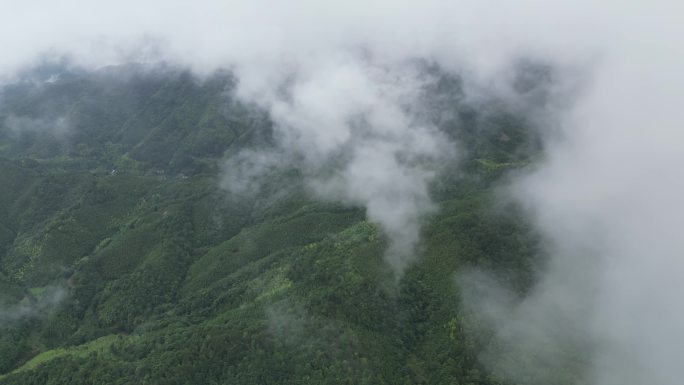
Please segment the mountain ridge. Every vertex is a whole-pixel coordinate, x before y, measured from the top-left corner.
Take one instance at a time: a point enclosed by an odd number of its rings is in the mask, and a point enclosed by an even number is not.
[[[52,292],[63,291],[65,297],[44,306],[28,305],[32,312],[12,322],[0,322],[0,384],[267,383],[351,383],[356,384],[441,383],[500,384],[476,358],[487,338],[468,330],[468,316],[460,306],[459,272],[472,268],[491,270],[522,294],[534,282],[534,266],[543,255],[538,238],[517,207],[498,208],[496,188],[505,183],[507,172],[525,167],[540,151],[536,134],[519,115],[503,110],[484,114],[462,102],[457,81],[449,80],[431,92],[455,112],[434,120],[467,151],[431,185],[431,195],[439,209],[424,221],[418,258],[397,281],[382,257],[388,242],[380,227],[366,219],[364,208],[314,199],[297,169],[271,169],[256,194],[240,196],[225,191],[222,173],[226,160],[246,148],[270,148],[272,131],[267,114],[231,99],[232,77],[226,73],[199,80],[179,70],[120,78],[129,68],[111,68],[93,73],[76,71],[47,84],[31,82],[5,88],[0,109],[0,163],[0,210],[6,213],[0,227],[0,298],[9,310],[15,303],[48,301]],[[64,133],[45,132],[45,122],[63,118],[70,123]],[[17,116],[27,119],[20,128],[11,126]]]

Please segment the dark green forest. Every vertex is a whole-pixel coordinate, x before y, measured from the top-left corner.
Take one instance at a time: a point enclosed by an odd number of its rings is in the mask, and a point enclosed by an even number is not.
[[[542,244],[522,209],[500,197],[509,177],[533,166],[543,151],[537,134],[523,115],[502,103],[472,104],[463,97],[460,78],[446,74],[425,94],[435,112],[434,123],[452,140],[461,156],[436,177],[429,192],[438,209],[424,221],[417,258],[397,280],[382,258],[388,241],[378,226],[366,220],[364,208],[316,200],[307,193],[297,169],[275,169],[258,193],[246,196],[231,194],[221,185],[226,159],[246,148],[267,148],[273,145],[273,128],[267,114],[232,97],[235,80],[227,71],[200,78],[178,68],[128,65],[89,70],[48,66],[33,68],[0,91],[0,384],[37,385],[66,384],[507,384],[506,380],[494,376],[477,358],[483,349],[500,349],[490,330],[480,326],[462,305],[460,273],[473,269],[485,270],[522,297],[535,281],[535,270],[545,261]],[[58,81],[46,81],[57,70],[61,71]],[[537,77],[527,74],[523,79],[532,84]],[[526,83],[520,93],[535,87]]]

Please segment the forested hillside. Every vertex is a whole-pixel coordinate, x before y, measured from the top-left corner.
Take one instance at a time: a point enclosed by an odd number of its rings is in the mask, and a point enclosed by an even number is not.
[[[312,198],[296,168],[273,169],[256,194],[232,194],[223,177],[232,156],[247,148],[270,148],[273,133],[268,114],[233,97],[234,78],[227,72],[201,78],[173,67],[119,66],[87,71],[59,65],[32,69],[2,89],[0,108],[0,358],[0,384],[501,384],[477,359],[483,349],[503,349],[461,304],[459,273],[473,269],[487,270],[522,296],[531,285],[544,254],[537,235],[516,206],[501,199],[499,190],[509,175],[533,164],[541,151],[538,138],[526,118],[503,103],[473,104],[462,98],[460,78],[444,74],[425,94],[433,107],[433,123],[452,140],[459,157],[434,179],[429,191],[437,209],[425,219],[416,258],[401,276],[395,276],[382,258],[388,242],[380,227],[366,219],[364,208]],[[535,75],[523,76],[519,92],[526,93],[535,87]],[[573,373],[558,373],[559,384]]]

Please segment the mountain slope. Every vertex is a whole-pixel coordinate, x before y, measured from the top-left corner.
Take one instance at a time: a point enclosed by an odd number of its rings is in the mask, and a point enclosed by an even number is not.
[[[242,149],[271,145],[271,127],[266,115],[231,99],[232,78],[224,73],[200,80],[180,70],[149,71],[135,66],[108,68],[93,72],[60,69],[59,81],[46,82],[36,74],[3,89],[0,134],[2,165],[0,169],[0,263],[0,384],[233,384],[308,384],[497,383],[476,358],[488,335],[467,331],[469,316],[460,306],[458,272],[477,267],[493,271],[522,295],[534,279],[533,267],[543,254],[538,240],[515,207],[500,210],[496,190],[509,172],[525,165],[540,151],[535,136],[522,118],[500,108],[484,114],[461,100],[458,79],[445,77],[442,87],[429,92],[454,113],[436,123],[465,148],[463,157],[432,185],[432,195],[439,209],[424,226],[420,257],[397,282],[382,258],[388,241],[377,226],[367,221],[363,209],[311,199],[297,170],[275,170],[257,195],[233,196],[221,188],[221,160]]]

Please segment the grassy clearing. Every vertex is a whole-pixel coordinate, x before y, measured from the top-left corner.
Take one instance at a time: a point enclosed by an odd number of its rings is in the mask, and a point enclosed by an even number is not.
[[[118,335],[108,335],[78,346],[65,348],[58,348],[42,352],[31,359],[21,366],[10,373],[13,374],[22,372],[34,369],[43,364],[54,359],[66,356],[79,357],[86,357],[92,353],[101,354],[111,354],[110,348],[113,342],[118,339]]]

